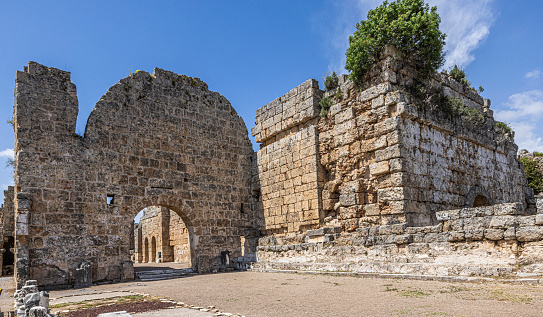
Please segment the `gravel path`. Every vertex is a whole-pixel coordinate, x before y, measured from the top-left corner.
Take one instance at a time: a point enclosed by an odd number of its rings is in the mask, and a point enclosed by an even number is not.
[[[435,281],[345,277],[339,276],[246,272],[200,275],[170,280],[139,283],[135,282],[97,286],[91,289],[115,291],[125,290],[165,297],[188,304],[204,307],[214,306],[221,311],[249,316],[435,316],[543,316],[543,285],[524,285],[493,283],[451,283]]]
[[[493,316],[543,316],[543,285],[530,285],[506,284],[497,282],[479,283],[453,283],[434,281],[346,277],[341,276],[246,272],[230,273],[199,275],[176,279],[148,282],[134,282],[96,286],[86,290],[91,291],[127,291],[150,294],[201,307],[214,306],[221,311],[248,316]],[[51,297],[59,297],[73,291],[51,291]]]

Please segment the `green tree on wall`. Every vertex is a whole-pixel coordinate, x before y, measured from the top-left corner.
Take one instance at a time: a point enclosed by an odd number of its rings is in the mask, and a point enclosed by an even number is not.
[[[427,78],[444,63],[444,56],[443,50],[446,35],[439,30],[440,18],[435,7],[430,8],[423,0],[399,0],[390,3],[386,1],[378,7],[368,12],[367,19],[357,23],[357,29],[353,35],[349,37],[349,47],[346,52],[347,59],[345,68],[351,72],[351,77],[356,84],[360,84],[371,65],[377,62],[386,45],[394,45],[403,59],[413,62],[422,77]]]

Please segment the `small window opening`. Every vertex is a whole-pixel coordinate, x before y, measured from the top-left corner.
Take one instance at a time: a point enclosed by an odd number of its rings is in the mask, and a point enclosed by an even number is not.
[[[114,204],[114,195],[112,194],[108,194],[107,197],[107,204],[110,205]]]
[[[244,213],[244,204],[242,203],[241,202],[240,213]]]

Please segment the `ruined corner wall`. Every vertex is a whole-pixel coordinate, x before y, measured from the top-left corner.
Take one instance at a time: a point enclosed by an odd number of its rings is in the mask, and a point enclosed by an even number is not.
[[[516,202],[525,203],[525,195],[529,194],[523,172],[516,158],[517,147],[512,140],[512,136],[502,134],[495,127],[490,102],[443,74],[436,74],[431,84],[458,104],[456,108],[449,108],[439,104],[429,104],[411,94],[415,71],[399,59],[393,50],[387,50],[378,64],[370,71],[366,82],[357,88],[346,76],[340,76],[338,88],[325,92],[324,96],[331,99],[332,104],[325,118],[317,118],[318,102],[322,95],[317,88],[317,82],[313,80],[313,108],[310,121],[303,107],[295,107],[291,101],[303,85],[257,111],[257,126],[251,131],[262,145],[258,158],[259,173],[262,189],[262,201],[267,229],[280,227],[290,234],[307,228],[288,225],[300,217],[288,218],[289,215],[304,215],[303,202],[290,199],[290,190],[318,191],[315,215],[320,215],[311,220],[311,226],[340,227],[342,231],[353,232],[356,228],[406,223],[410,226],[427,226],[437,223],[436,211],[477,206],[482,202],[492,204]],[[289,182],[292,178],[298,176],[289,165],[292,145],[309,148],[301,168],[307,165],[317,178],[313,183]],[[297,143],[291,142],[298,121],[290,118],[307,118],[300,128],[314,129],[318,141],[313,142],[313,134]]]
[[[322,185],[322,173],[318,161],[318,135],[316,126],[320,109],[318,103],[322,94],[318,87],[318,82],[311,79],[256,111],[256,126],[251,130],[257,142],[262,143],[261,149],[257,153],[257,166],[264,220],[262,228],[265,233],[282,233],[314,228],[320,224],[322,216],[320,204],[320,189]]]
[[[220,252],[229,251],[231,258],[241,255],[241,237],[247,228],[252,228],[254,216],[251,208],[251,160],[253,152],[244,123],[226,99],[218,93],[209,91],[205,82],[156,68],[152,74],[141,71],[121,80],[107,91],[98,102],[88,119],[84,137],[75,133],[78,105],[75,86],[70,79],[70,73],[31,62],[22,72],[17,72],[14,115],[16,166],[15,175],[16,277],[18,285],[35,278],[40,286],[75,285],[76,270],[81,263],[90,262],[93,281],[131,279],[130,243],[131,225],[138,212],[149,206],[166,207],[176,212],[188,226],[191,237],[192,267],[202,272],[224,268]]]

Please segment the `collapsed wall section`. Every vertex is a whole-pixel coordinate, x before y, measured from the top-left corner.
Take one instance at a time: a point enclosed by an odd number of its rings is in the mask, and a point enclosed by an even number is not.
[[[301,230],[313,228],[319,225],[321,220],[320,195],[320,189],[322,185],[322,173],[318,161],[318,136],[316,126],[320,109],[318,105],[322,92],[318,89],[318,82],[314,80],[309,80],[256,111],[256,126],[251,130],[257,141],[263,144],[257,154],[257,165],[264,220],[263,229],[267,234],[276,233],[295,232]]]

